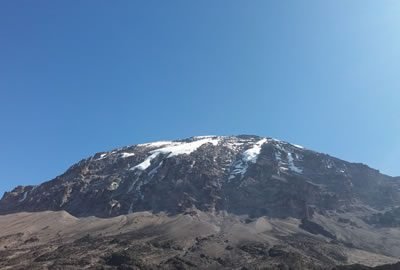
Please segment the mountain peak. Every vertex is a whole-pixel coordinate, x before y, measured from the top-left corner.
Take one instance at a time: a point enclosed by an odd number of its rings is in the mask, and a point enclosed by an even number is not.
[[[20,211],[65,210],[76,216],[91,216],[106,217],[140,211],[163,211],[178,214],[188,208],[195,208],[205,211],[224,211],[252,216],[267,215],[281,217],[307,217],[315,211],[327,211],[333,209],[345,211],[361,203],[378,209],[400,201],[400,197],[398,181],[360,164],[351,163],[306,149],[301,146],[271,138],[252,135],[224,136],[208,135],[210,136],[196,136],[179,140],[144,143],[125,147],[106,152],[100,152],[74,165],[63,174],[50,181],[37,186],[18,187],[11,192],[6,193],[0,203],[0,213],[10,213]],[[378,192],[385,192],[391,196],[379,196]]]

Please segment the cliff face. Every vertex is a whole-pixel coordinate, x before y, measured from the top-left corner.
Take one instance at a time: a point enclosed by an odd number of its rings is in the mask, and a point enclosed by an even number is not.
[[[50,181],[37,186],[18,187],[6,193],[0,202],[0,214],[24,211],[64,210],[76,216],[90,216],[107,217],[147,210],[155,212],[164,211],[172,214],[181,213],[192,207],[208,212],[225,211],[229,213],[258,217],[263,216],[282,217],[310,218],[314,212],[335,211],[348,212],[362,208],[380,210],[400,205],[400,181],[361,164],[351,163],[292,144],[269,138],[242,135],[229,137],[215,136],[195,137],[183,140],[159,142],[130,146],[108,152],[101,152],[74,165],[63,174]]]

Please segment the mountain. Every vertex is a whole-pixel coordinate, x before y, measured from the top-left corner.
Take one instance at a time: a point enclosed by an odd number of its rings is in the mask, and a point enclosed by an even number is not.
[[[6,193],[0,203],[0,214],[26,211],[64,210],[76,216],[89,216],[108,217],[148,210],[159,212],[179,213],[192,206],[203,211],[225,211],[240,215],[306,218],[310,217],[314,211],[325,211],[332,210],[349,211],[364,205],[379,210],[396,205],[400,205],[400,181],[361,164],[350,163],[294,145],[273,139],[254,136],[223,137],[215,136],[208,136],[176,141],[166,141],[130,146],[108,152],[101,152],[74,165],[63,174],[50,181],[38,186],[17,187],[11,192]]]
[[[400,255],[400,179],[383,174],[363,164],[348,162],[292,144],[271,138],[248,135],[235,136],[202,136],[173,141],[164,141],[135,145],[96,154],[73,165],[64,174],[38,186],[19,186],[10,192],[6,192],[0,202],[0,222],[5,221],[1,228],[9,228],[6,233],[0,234],[0,245],[7,243],[7,252],[25,245],[25,259],[17,260],[21,267],[26,263],[30,265],[37,259],[29,245],[34,244],[47,250],[47,257],[35,262],[39,269],[45,264],[60,266],[58,258],[66,251],[70,250],[70,263],[76,262],[82,251],[90,246],[98,254],[78,267],[106,265],[112,269],[120,267],[183,269],[189,268],[261,269],[329,269],[337,265],[361,263],[371,266],[386,263],[395,263]],[[39,226],[29,227],[41,217],[61,229],[56,232],[52,231],[46,236]],[[64,227],[56,217],[63,212],[71,222],[73,230]],[[15,223],[22,215],[25,220],[23,230],[30,232],[20,235]],[[117,222],[120,229],[107,230],[104,226],[107,222],[112,227]],[[57,233],[65,236],[61,242]],[[30,238],[39,239],[29,243]],[[110,249],[101,250],[102,245]]]

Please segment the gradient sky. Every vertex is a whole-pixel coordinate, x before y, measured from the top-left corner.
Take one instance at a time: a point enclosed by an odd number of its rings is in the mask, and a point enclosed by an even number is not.
[[[98,0],[76,1],[14,1],[0,1],[0,194],[16,185],[36,184],[53,178],[81,159],[98,152],[121,146],[155,140],[183,138],[196,135],[254,134],[274,137],[295,143],[351,161],[362,162],[391,175],[400,175],[398,160],[400,148],[400,1],[339,0],[335,1],[227,1],[104,1]]]

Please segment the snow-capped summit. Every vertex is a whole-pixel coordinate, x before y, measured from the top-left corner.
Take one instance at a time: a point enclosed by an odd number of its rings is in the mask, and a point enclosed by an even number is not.
[[[6,193],[0,203],[0,213],[8,213],[22,211],[65,210],[76,216],[88,216],[93,215],[105,217],[146,210],[177,213],[189,208],[195,208],[205,211],[222,211],[257,216],[266,215],[278,217],[307,217],[315,211],[324,211],[333,209],[347,211],[356,205],[362,204],[374,208],[380,208],[400,202],[399,182],[364,165],[351,163],[292,144],[271,138],[249,135],[237,136],[199,136],[180,140],[154,142],[129,146],[106,152],[100,152],[75,164],[63,174],[50,181],[37,186],[18,187],[11,192]],[[387,196],[377,196],[383,192]]]

